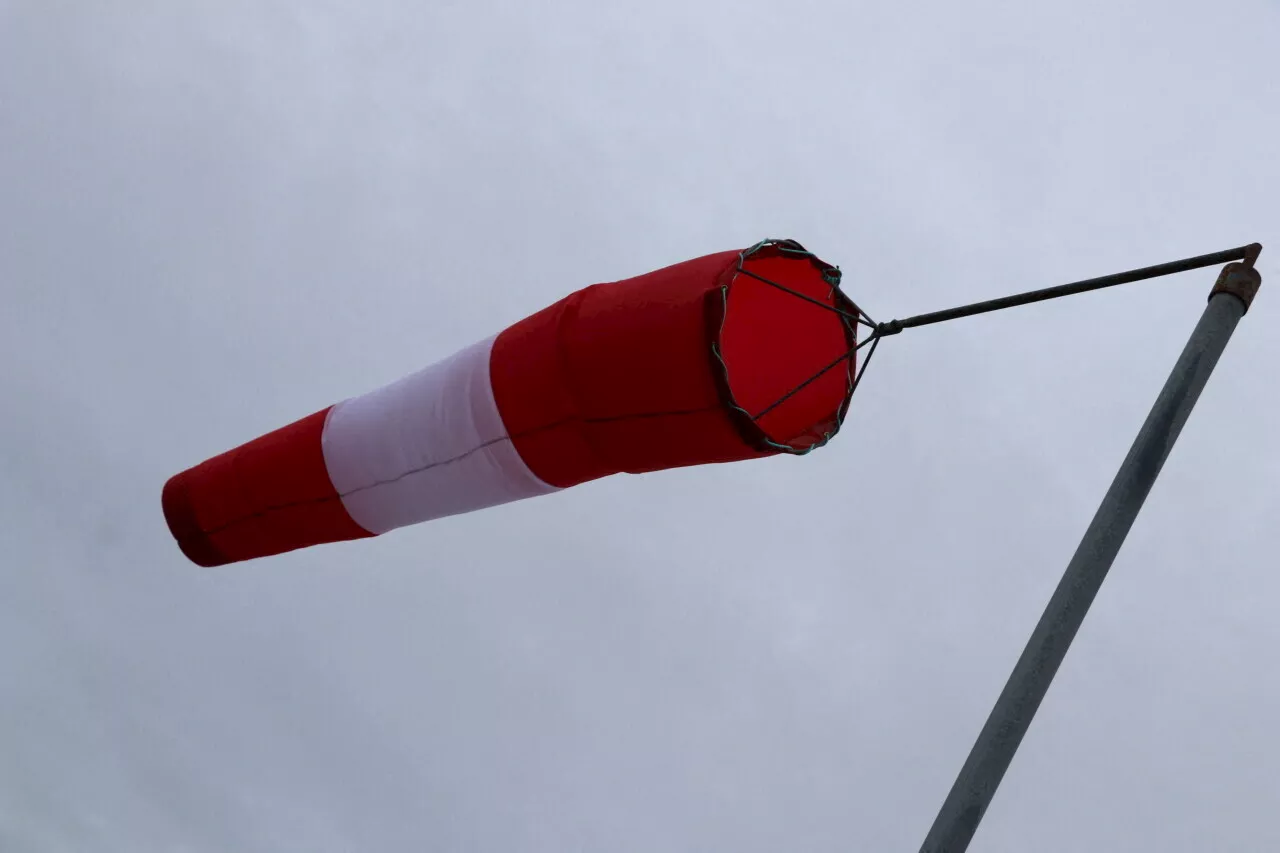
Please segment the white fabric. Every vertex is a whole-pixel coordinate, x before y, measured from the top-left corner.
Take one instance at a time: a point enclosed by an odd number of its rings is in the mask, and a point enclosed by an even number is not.
[[[495,338],[491,337],[387,386],[335,405],[328,415],[323,434],[323,453],[330,478],[352,519],[371,533],[379,534],[403,526],[556,491],[529,471],[506,432],[493,395],[489,370],[491,349]]]

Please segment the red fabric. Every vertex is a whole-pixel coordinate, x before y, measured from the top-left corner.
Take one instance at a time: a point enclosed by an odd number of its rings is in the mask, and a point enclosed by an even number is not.
[[[327,408],[208,460],[169,479],[162,492],[162,506],[168,525],[184,554],[199,566],[215,566],[284,552],[307,546],[372,536],[351,519],[328,478],[321,442]]]
[[[736,403],[754,417],[849,351],[854,344],[840,315],[751,277],[740,274],[730,289],[719,343],[729,378],[729,389]],[[769,440],[799,449],[806,449],[837,429],[837,409],[847,394],[852,379],[853,359],[848,359],[824,373],[756,421]],[[745,269],[833,307],[833,290],[813,264],[790,257],[765,255],[748,258]]]
[[[543,481],[562,488],[623,471],[632,473],[771,455],[759,442],[759,432],[741,416],[733,413],[726,397],[730,391],[753,415],[850,348],[840,316],[734,272],[740,252],[727,251],[687,261],[627,280],[587,287],[510,327],[497,337],[491,361],[491,378],[498,409],[523,460]],[[762,420],[763,432],[777,442],[826,431],[847,397],[847,370],[840,366]],[[766,249],[748,259],[746,268],[831,304],[832,293],[811,261]],[[729,381],[726,389],[722,366],[712,353],[722,330]],[[727,310],[720,286],[729,285]]]

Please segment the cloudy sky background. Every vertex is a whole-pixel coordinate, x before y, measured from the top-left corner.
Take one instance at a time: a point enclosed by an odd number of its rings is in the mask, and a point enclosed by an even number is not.
[[[848,288],[878,320],[1261,240],[1264,289],[1218,367],[979,832],[973,851],[1254,850],[1280,847],[1280,679],[1277,357],[1280,157],[1280,9],[1273,3],[994,3],[694,2],[596,3],[0,0],[0,849],[8,851],[811,851],[916,849],[1074,547],[1204,304],[1213,270],[904,334],[882,346],[842,436],[815,456],[625,478],[354,543],[209,572],[186,563],[164,529],[158,494],[168,475],[239,442],[435,360],[580,287],[771,236],[793,236],[845,270]]]

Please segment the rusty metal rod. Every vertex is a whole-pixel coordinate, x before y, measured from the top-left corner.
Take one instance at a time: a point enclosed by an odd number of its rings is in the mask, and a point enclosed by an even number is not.
[[[1208,304],[1132,445],[991,712],[920,849],[922,853],[962,853],[966,850],[1052,681],[1173,446],[1219,358],[1261,283],[1253,264],[1260,246],[1244,255],[1245,262],[1225,266],[1210,295]]]
[[[876,326],[876,334],[883,336],[897,334],[905,329],[917,327],[1091,291],[1234,261],[1247,261],[1250,266],[1261,250],[1260,244],[1255,244],[1100,277],[999,298],[954,308],[881,323]]]

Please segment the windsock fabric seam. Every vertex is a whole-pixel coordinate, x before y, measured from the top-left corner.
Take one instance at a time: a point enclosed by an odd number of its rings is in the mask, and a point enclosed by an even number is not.
[[[200,526],[199,531],[205,535],[213,536],[246,522],[265,517],[275,512],[307,505],[318,505],[341,499],[360,492],[395,482],[430,469],[458,462],[490,446],[554,429],[575,421],[590,424],[607,423],[661,417],[690,416],[720,409],[719,404],[698,409],[631,414],[607,417],[587,418],[570,417],[528,429],[515,435],[505,435],[488,441],[457,456],[404,471],[395,477],[366,484],[332,495],[271,505],[211,528]]]

